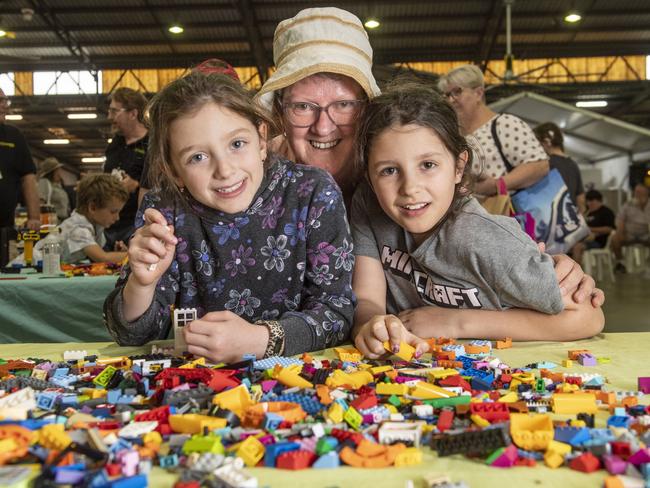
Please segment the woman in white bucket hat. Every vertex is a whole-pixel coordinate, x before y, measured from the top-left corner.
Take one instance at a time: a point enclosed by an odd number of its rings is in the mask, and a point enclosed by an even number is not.
[[[297,15],[278,24],[274,36],[274,61],[276,70],[257,94],[258,102],[273,112],[284,133],[275,140],[275,150],[289,159],[322,168],[330,172],[342,189],[347,201],[351,196],[362,171],[355,164],[354,145],[357,126],[366,101],[381,93],[372,74],[372,51],[367,34],[360,20],[354,15],[342,9],[329,7],[303,9]]]

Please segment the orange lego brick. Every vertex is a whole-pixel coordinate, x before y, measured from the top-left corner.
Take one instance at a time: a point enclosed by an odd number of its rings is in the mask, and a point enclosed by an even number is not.
[[[512,346],[512,338],[508,337],[505,338],[501,340],[497,340],[496,343],[495,348],[498,349],[504,349],[511,348]]]
[[[384,454],[387,450],[386,446],[372,442],[364,438],[359,444],[356,449],[357,454],[364,457],[372,457]]]

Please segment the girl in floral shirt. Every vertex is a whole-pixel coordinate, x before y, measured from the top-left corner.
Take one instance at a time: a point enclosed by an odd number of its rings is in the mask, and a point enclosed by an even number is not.
[[[152,100],[150,107],[150,173],[158,190],[147,194],[136,219],[137,229],[129,245],[129,263],[124,268],[114,291],[107,297],[104,307],[106,326],[120,345],[140,345],[150,340],[167,338],[171,327],[171,308],[197,308],[199,318],[183,329],[189,352],[216,361],[237,361],[248,352],[260,357],[279,354],[290,355],[333,346],[349,338],[355,300],[351,288],[351,274],[354,261],[353,248],[340,190],[328,174],[317,168],[295,164],[267,153],[267,133],[270,122],[245,89],[226,76],[198,72],[171,83]]]

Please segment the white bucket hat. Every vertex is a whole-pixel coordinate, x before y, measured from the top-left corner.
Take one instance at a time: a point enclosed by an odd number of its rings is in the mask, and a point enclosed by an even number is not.
[[[313,74],[324,72],[340,74],[354,79],[362,88],[370,99],[381,94],[372,73],[372,51],[367,34],[361,22],[354,14],[338,8],[328,7],[326,8],[310,8],[302,10],[294,17],[280,22],[275,30],[273,47],[275,70],[255,97],[266,109],[271,109],[275,91],[289,86]]]

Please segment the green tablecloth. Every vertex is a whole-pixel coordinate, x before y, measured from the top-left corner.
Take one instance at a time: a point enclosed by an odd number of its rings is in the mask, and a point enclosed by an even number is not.
[[[290,488],[346,487],[363,488],[390,488],[405,487],[408,480],[413,480],[415,487],[423,487],[422,476],[432,473],[446,473],[455,481],[463,480],[473,487],[494,487],[503,488],[516,484],[517,488],[547,486],[568,488],[601,487],[607,474],[604,470],[587,475],[564,467],[552,470],[539,463],[535,468],[520,467],[508,469],[491,468],[480,462],[457,456],[440,458],[428,448],[424,448],[423,463],[414,467],[376,469],[370,470],[345,467],[337,469],[292,471],[258,468],[249,470],[258,478],[259,486]],[[558,343],[542,342],[516,343],[512,349],[495,351],[502,360],[514,368],[542,360],[561,364],[569,349],[589,349],[598,357],[609,357],[612,362],[591,367],[583,367],[574,362],[571,372],[593,372],[602,374],[608,379],[607,389],[625,391],[636,390],[637,376],[650,376],[650,364],[648,353],[650,349],[650,333],[614,333],[600,335],[588,340]],[[101,343],[69,344],[30,344],[0,345],[0,358],[4,359],[34,356],[52,359],[61,359],[63,350],[84,349],[89,353],[107,356],[128,355],[150,351],[150,347],[142,348],[121,348],[113,343]],[[171,487],[176,477],[172,475],[156,467],[151,473],[149,487]],[[603,426],[609,413],[600,412],[597,417],[598,426]],[[331,357],[331,351],[322,351],[323,355]],[[647,395],[641,403],[649,403]]]
[[[83,276],[68,278],[43,278],[41,274],[27,275],[3,275],[0,278],[10,278],[23,277],[27,279],[0,279],[0,342],[5,343],[72,342],[106,341],[112,339],[102,323],[102,306],[105,298],[114,287],[118,276]]]

